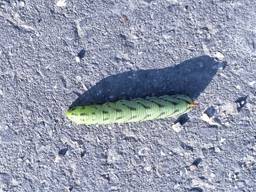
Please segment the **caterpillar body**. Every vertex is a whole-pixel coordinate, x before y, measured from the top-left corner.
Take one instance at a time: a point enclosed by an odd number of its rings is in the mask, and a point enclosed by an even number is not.
[[[66,112],[66,115],[69,119],[77,124],[87,124],[85,125],[100,124],[122,123],[146,121],[149,120],[166,118],[168,117],[179,116],[188,112],[196,105],[189,96],[181,95],[163,95],[165,96],[155,97],[138,98],[130,100],[119,100],[115,102],[109,102],[102,104],[94,104],[74,107],[70,109]]]

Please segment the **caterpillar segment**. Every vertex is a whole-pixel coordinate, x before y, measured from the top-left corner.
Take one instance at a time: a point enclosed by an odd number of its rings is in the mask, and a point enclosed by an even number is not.
[[[87,125],[98,124],[127,123],[132,122],[138,122],[157,119],[161,119],[171,117],[179,116],[188,112],[198,104],[192,101],[188,96],[182,95],[163,95],[165,96],[155,97],[138,98],[130,100],[119,100],[115,102],[109,102],[102,104],[92,104],[90,105],[73,107],[66,112],[66,116],[72,121],[77,124],[83,124]]]

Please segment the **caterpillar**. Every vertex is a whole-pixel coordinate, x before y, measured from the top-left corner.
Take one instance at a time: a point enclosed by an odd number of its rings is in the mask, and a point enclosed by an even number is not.
[[[188,96],[182,95],[163,95],[165,96],[155,97],[138,98],[130,100],[120,100],[113,102],[109,102],[102,104],[94,104],[82,106],[78,106],[70,108],[66,113],[67,118],[77,124],[83,124],[87,125],[98,124],[124,123],[133,122],[138,122],[150,120],[167,118],[168,117],[179,116],[188,112],[196,105]]]

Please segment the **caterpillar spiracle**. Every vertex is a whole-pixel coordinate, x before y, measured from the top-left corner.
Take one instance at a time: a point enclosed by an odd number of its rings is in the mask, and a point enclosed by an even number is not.
[[[133,122],[138,122],[157,119],[161,119],[171,117],[179,116],[188,112],[196,105],[189,96],[181,95],[163,95],[165,96],[155,97],[138,98],[130,100],[120,100],[113,102],[107,102],[103,104],[94,104],[82,106],[78,106],[71,108],[66,112],[66,116],[72,121],[77,124],[83,124],[87,125],[98,124],[124,123]]]

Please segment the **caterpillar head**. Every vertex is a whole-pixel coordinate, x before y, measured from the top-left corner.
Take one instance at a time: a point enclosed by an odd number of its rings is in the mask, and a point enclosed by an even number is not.
[[[183,101],[186,107],[183,109],[187,109],[182,113],[186,113],[190,111],[194,108],[198,106],[198,103],[195,101],[194,101],[189,97],[185,95],[176,95],[172,96],[174,97],[181,100],[182,101]]]

